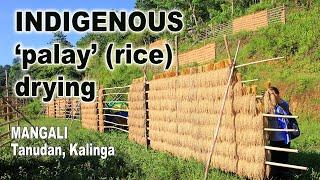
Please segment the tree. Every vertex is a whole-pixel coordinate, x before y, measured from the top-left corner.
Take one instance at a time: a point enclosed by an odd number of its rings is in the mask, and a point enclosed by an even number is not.
[[[68,66],[56,65],[44,66],[34,65],[30,67],[29,71],[28,71],[31,77],[35,79],[53,79],[56,75],[60,74],[65,75],[67,79],[74,79],[79,80],[83,78],[84,74],[83,72],[80,72],[76,70],[73,66]],[[58,43],[63,47],[73,47],[73,45],[67,40],[67,36],[60,31],[53,33],[53,37],[52,39],[48,44]]]
[[[54,37],[53,38],[49,43],[50,44],[58,43],[63,47],[73,47],[73,46],[67,39],[67,35],[63,34],[63,32],[62,31],[58,31],[54,33]]]

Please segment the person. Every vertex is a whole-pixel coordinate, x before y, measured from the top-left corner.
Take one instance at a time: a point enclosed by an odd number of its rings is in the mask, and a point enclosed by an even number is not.
[[[267,98],[267,110],[269,114],[282,115],[286,115],[291,114],[289,109],[289,105],[286,101],[281,98],[278,88],[272,86],[267,90],[265,98]],[[275,131],[270,133],[270,146],[284,148],[290,148],[290,134],[286,131]],[[279,129],[288,129],[288,119],[280,117],[271,117],[268,122],[270,128]],[[288,164],[289,158],[289,153],[281,151],[271,151],[271,161],[279,163]],[[289,172],[288,169],[283,167],[273,166],[271,169],[271,176],[280,178],[289,176]]]

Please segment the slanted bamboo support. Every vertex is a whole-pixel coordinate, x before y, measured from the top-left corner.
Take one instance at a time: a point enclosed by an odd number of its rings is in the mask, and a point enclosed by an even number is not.
[[[247,63],[235,66],[235,68],[245,67],[246,66],[256,64],[265,62],[278,60],[283,59],[285,58],[283,57],[279,57],[275,58],[272,58],[258,61]]]
[[[246,80],[240,81],[243,83],[254,82],[260,80],[258,79],[253,79],[251,80]]]
[[[240,45],[240,41],[238,41],[238,43],[236,53],[231,65],[230,72],[226,89],[224,93],[223,100],[220,111],[219,116],[215,130],[215,133],[213,137],[211,147],[206,165],[205,169],[205,173],[204,180],[206,180],[208,175],[209,167],[210,167],[211,159],[215,146],[216,142],[220,127],[221,121],[225,106],[230,86],[232,82],[233,73],[235,68],[236,61]],[[225,39],[226,46],[228,53],[229,57],[231,57],[230,55],[229,46],[225,35],[224,39]]]

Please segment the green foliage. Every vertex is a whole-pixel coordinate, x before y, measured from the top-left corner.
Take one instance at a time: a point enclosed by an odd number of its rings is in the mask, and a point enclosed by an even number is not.
[[[33,99],[33,101],[29,103],[24,107],[24,111],[27,115],[28,116],[32,118],[37,118],[40,114],[41,113],[43,108],[42,105],[41,101],[38,99]]]
[[[34,64],[36,65],[32,65],[28,71],[28,72],[33,79],[37,79],[50,80],[55,79],[56,75],[64,75],[66,79],[71,79],[80,80],[84,76],[83,72],[80,72],[76,70],[74,66],[70,66],[54,65],[44,66],[38,65]],[[54,33],[53,38],[50,42],[49,44],[58,43],[64,48],[67,47],[73,47],[73,45],[67,40],[67,36],[65,35],[60,31]],[[18,69],[13,72],[17,72],[20,74],[17,74],[18,76],[22,73]],[[18,68],[19,65],[20,67],[20,62],[13,67]]]

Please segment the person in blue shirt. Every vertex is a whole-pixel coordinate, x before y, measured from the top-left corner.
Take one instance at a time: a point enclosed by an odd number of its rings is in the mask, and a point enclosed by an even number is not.
[[[270,87],[267,92],[269,94],[265,94],[270,98],[271,103],[269,103],[269,112],[267,112],[271,114],[282,115],[287,115],[290,113],[289,106],[288,102],[287,102],[281,98],[279,90],[275,87]],[[270,132],[270,146],[284,148],[290,148],[290,137],[288,132],[286,131],[278,131],[274,132]],[[270,117],[268,121],[269,125],[270,128],[279,129],[288,129],[288,120],[287,118],[275,117]],[[271,161],[274,162],[288,164],[289,156],[288,152],[276,151],[271,151]],[[279,167],[275,166],[271,168],[271,175],[276,177],[280,177],[287,176],[289,173],[287,168]]]

